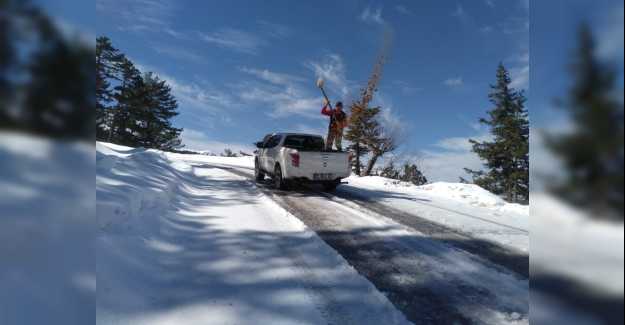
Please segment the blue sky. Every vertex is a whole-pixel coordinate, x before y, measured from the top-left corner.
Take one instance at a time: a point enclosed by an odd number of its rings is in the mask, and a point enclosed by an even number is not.
[[[391,50],[375,103],[382,106],[385,124],[402,132],[402,144],[397,154],[418,157],[429,179],[455,181],[463,174],[462,167],[479,167],[479,161],[469,150],[467,138],[483,138],[487,132],[476,123],[490,107],[487,96],[498,63],[503,62],[512,72],[514,86],[524,89],[529,87],[530,36],[529,0],[413,1],[230,1],[226,2],[157,0],[97,0],[95,9],[83,1],[41,1],[55,15],[92,35],[106,35],[144,71],[153,71],[169,81],[180,104],[176,125],[185,128],[183,138],[189,148],[219,151],[224,147],[247,148],[264,134],[279,130],[325,133],[327,122],[319,115],[321,97],[314,83],[318,76],[325,77],[331,98],[349,103],[365,84],[388,30],[392,33]]]

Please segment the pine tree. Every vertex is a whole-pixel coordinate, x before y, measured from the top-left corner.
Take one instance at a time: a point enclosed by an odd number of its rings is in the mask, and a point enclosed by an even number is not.
[[[8,105],[9,107],[13,87],[8,77],[9,70],[14,60],[14,50],[10,40],[10,21],[8,17],[0,16],[0,44],[3,44],[0,47],[0,127],[4,126],[5,127],[13,124],[8,113]],[[0,12],[4,11],[8,5],[0,1]]]
[[[509,202],[516,202],[527,203],[529,198],[529,124],[527,111],[525,107],[526,98],[522,91],[518,91],[511,87],[511,79],[508,72],[501,63],[497,70],[497,79],[496,84],[491,86],[492,92],[488,95],[494,108],[488,112],[488,119],[482,118],[480,122],[488,126],[493,137],[492,141],[479,142],[475,140],[471,140],[473,150],[481,159],[486,161],[484,165],[485,171],[477,171],[465,169],[468,173],[472,174],[474,183],[498,195],[503,195]]]
[[[143,104],[138,115],[139,119],[132,124],[136,128],[136,132],[140,138],[139,143],[144,147],[168,150],[181,147],[178,138],[182,130],[172,127],[170,120],[179,114],[177,113],[178,104],[171,92],[171,88],[165,81],[160,79],[152,73],[146,73],[143,78],[143,84],[144,88],[142,93],[143,99]]]
[[[416,164],[404,163],[403,173],[400,179],[405,182],[409,182],[415,185],[420,186],[428,183],[428,181]]]
[[[615,94],[623,91],[616,86],[617,69],[598,61],[595,54],[595,43],[590,28],[584,24],[579,31],[579,44],[572,69],[575,82],[564,105],[574,125],[572,133],[566,135],[547,137],[547,145],[564,163],[567,173],[565,181],[556,185],[551,189],[557,194],[575,205],[592,210],[600,216],[607,216],[616,219],[623,220],[624,205],[623,201],[624,195],[624,126],[623,103],[616,98]]]
[[[223,154],[222,152],[221,156],[226,157],[236,157],[237,155],[237,154],[233,152],[230,148],[225,148]]]
[[[36,25],[43,42],[36,51],[28,67],[31,80],[27,83],[24,106],[27,122],[31,131],[55,137],[63,137],[89,139],[93,140],[94,133],[93,122],[95,115],[95,98],[94,94],[95,86],[95,69],[93,59],[94,53],[92,49],[80,43],[66,41],[51,20],[38,11],[32,11],[32,18]]]
[[[136,136],[135,132],[137,128],[133,123],[140,121],[145,109],[144,86],[144,82],[139,70],[134,65],[130,60],[124,57],[119,65],[120,73],[120,84],[115,87],[114,97],[117,103],[114,109],[112,126],[109,130],[108,139],[107,141],[129,146],[139,146],[140,144]]]
[[[98,139],[130,146],[171,150],[183,148],[180,137],[182,130],[172,126],[171,119],[178,115],[178,104],[169,85],[151,72],[142,75],[132,62],[119,51],[113,47],[110,39],[103,37],[98,37],[96,47],[96,100],[100,118],[98,122]],[[116,85],[110,90],[112,81]],[[105,105],[112,102],[115,104]]]
[[[386,178],[399,180],[400,178],[400,171],[396,168],[395,163],[393,159],[391,159],[383,168],[380,175],[381,176]]]
[[[373,169],[378,159],[387,153],[394,151],[397,146],[397,139],[394,134],[384,129],[376,119],[373,119],[376,125],[366,130],[365,131],[365,143],[370,151],[371,152],[369,160],[367,163],[364,174],[368,176]],[[376,116],[379,112],[379,108],[377,108]]]
[[[379,131],[379,124],[376,117],[379,112],[379,107],[371,107],[361,106],[361,103],[355,102],[351,106],[351,112],[349,122],[349,128],[346,133],[345,138],[351,142],[348,148],[353,156],[352,162],[354,170],[357,176],[362,174],[362,157],[370,153],[370,149],[366,142],[367,136],[371,136],[371,133]]]
[[[105,37],[98,37],[96,41],[96,67],[96,85],[95,89],[96,97],[96,139],[101,140],[107,140],[109,131],[107,132],[112,125],[112,110],[106,105],[114,100],[113,91],[111,88],[111,80],[119,81],[118,74],[120,65],[124,57],[118,49],[114,48],[109,38]]]
[[[386,59],[381,55],[376,62],[372,73],[369,79],[366,87],[362,90],[360,99],[352,103],[350,109],[349,126],[344,138],[352,143],[348,148],[353,156],[354,169],[357,175],[361,176],[361,158],[370,152],[369,146],[366,143],[367,132],[371,134],[371,127],[376,129],[372,131],[378,130],[379,126],[375,118],[379,112],[379,108],[370,108],[369,103],[373,100],[373,96],[377,89],[382,73],[382,69]]]

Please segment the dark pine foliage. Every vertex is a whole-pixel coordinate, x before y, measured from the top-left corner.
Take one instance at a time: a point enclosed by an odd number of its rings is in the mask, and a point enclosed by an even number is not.
[[[503,196],[508,202],[529,203],[529,124],[528,115],[525,105],[526,98],[522,91],[518,91],[511,87],[511,79],[508,72],[501,63],[497,69],[496,84],[491,86],[492,90],[489,96],[491,102],[494,106],[488,113],[488,117],[480,120],[481,123],[487,125],[490,129],[493,139],[489,141],[480,142],[475,140],[469,140],[473,145],[473,151],[485,162],[483,170],[477,171],[464,169],[473,176],[473,182],[491,192]]]
[[[407,162],[403,165],[402,169],[397,168],[393,159],[391,159],[384,167],[381,172],[380,176],[392,179],[400,180],[402,181],[411,183],[418,186],[423,185],[428,183],[428,180],[416,164]]]
[[[547,136],[547,145],[563,162],[566,169],[566,177],[563,182],[555,183],[551,188],[556,194],[574,205],[596,212],[596,216],[609,217],[623,221],[624,207],[624,127],[623,102],[618,99],[617,93],[622,94],[622,89],[618,89],[616,83],[617,69],[598,60],[595,55],[595,43],[590,28],[584,24],[579,31],[579,45],[571,69],[574,79],[574,84],[562,106],[567,111],[574,126],[572,131],[565,135]]]
[[[93,140],[94,131],[93,127],[95,99],[93,48],[87,44],[62,32],[57,25],[40,9],[29,0],[15,1],[0,1],[0,127],[23,131],[57,138]]]
[[[107,132],[108,128],[111,123],[113,117],[111,107],[108,105],[114,100],[113,91],[111,87],[111,81],[119,81],[118,76],[120,65],[124,57],[118,49],[114,48],[109,38],[105,37],[98,37],[96,41],[96,88],[96,139],[103,140],[107,139],[111,132]]]
[[[9,98],[12,91],[12,85],[8,78],[9,70],[14,60],[14,50],[10,40],[10,31],[9,16],[0,15],[0,92],[0,127],[5,127],[9,125],[9,117],[7,113],[9,103],[7,99]],[[0,12],[5,10],[4,4],[0,6]]]
[[[428,183],[427,179],[421,171],[416,164],[411,164],[408,163],[404,164],[403,173],[400,179],[403,181],[412,183],[412,184],[420,186]]]
[[[178,115],[178,104],[169,85],[153,73],[149,72],[142,75],[141,71],[125,56],[116,49],[107,37],[98,37],[96,47],[96,79],[97,117],[96,121],[97,139],[129,146],[173,150],[182,147],[180,137],[182,130],[173,126],[170,120]]]

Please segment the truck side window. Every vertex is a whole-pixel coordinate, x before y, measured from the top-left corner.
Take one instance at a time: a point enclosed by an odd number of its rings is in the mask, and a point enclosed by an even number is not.
[[[281,136],[279,135],[274,135],[274,136],[270,138],[267,142],[266,148],[273,148],[278,145],[281,139]]]

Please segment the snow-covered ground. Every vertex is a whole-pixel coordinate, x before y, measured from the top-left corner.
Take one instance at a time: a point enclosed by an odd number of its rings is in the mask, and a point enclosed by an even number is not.
[[[371,284],[351,267],[333,250],[295,218],[258,191],[249,180],[220,169],[189,160],[189,156],[97,143],[97,176],[96,177],[98,229],[96,245],[98,290],[97,299],[97,323],[102,324],[284,324],[401,324],[406,323],[404,316]],[[210,157],[224,163],[236,163],[246,159]],[[208,158],[197,156],[199,160]]]
[[[96,296],[96,282],[94,249],[95,227],[95,193],[94,189],[95,153],[93,144],[55,142],[45,139],[13,133],[0,132],[0,324],[87,324],[93,322]]]
[[[408,212],[429,220],[466,233],[476,238],[489,240],[493,242],[515,248],[524,252],[529,253],[529,210],[528,206],[507,203],[497,196],[483,189],[476,185],[456,183],[445,183],[441,182],[420,186],[376,176],[366,177],[359,177],[353,176],[347,179],[349,184],[342,186],[339,190],[371,198],[400,210]]]
[[[488,240],[492,242],[516,249],[525,253],[529,253],[529,206],[509,203],[476,185],[468,184],[439,182],[422,186],[416,186],[412,184],[376,176],[364,177],[352,176],[345,180],[350,184],[340,186],[339,191],[355,194],[363,197],[370,198],[398,209],[463,232],[476,238]],[[194,160],[246,168],[253,168],[253,157],[230,158],[210,156],[204,157],[197,156]]]
[[[424,234],[406,228],[390,219],[383,216],[374,216],[364,213],[344,200],[330,200],[323,196],[307,195],[302,198],[295,194],[286,196],[289,208],[294,208],[299,214],[320,213],[312,218],[320,222],[327,217],[322,211],[329,208],[332,212],[329,222],[333,224],[329,228],[321,227],[321,231],[335,231],[347,234],[367,230],[370,236],[384,238],[386,249],[400,249],[405,251],[402,259],[393,260],[393,267],[397,267],[406,283],[413,281],[423,281],[423,286],[441,294],[444,301],[457,307],[462,314],[470,318],[482,321],[501,323],[527,323],[527,300],[528,284],[527,280],[518,279],[516,275],[506,273],[488,263],[467,253],[455,250],[442,243],[430,242]],[[253,161],[252,157],[231,158],[211,156],[163,154],[178,169],[192,168],[195,174],[210,170],[210,178],[231,173],[231,168],[243,172],[237,174],[250,175],[241,179],[253,184],[251,180]],[[391,188],[384,188],[386,184],[376,184],[375,181],[384,179],[373,177],[362,178],[370,183],[359,186],[351,184],[359,193],[377,199],[380,193],[407,201],[409,194],[401,194]],[[480,208],[488,211],[503,208],[492,194],[478,188],[472,188],[475,197],[487,203]],[[442,203],[455,202],[460,206],[449,208],[466,209],[473,206],[474,201],[470,201],[465,197],[460,196],[450,198]],[[489,293],[487,298],[474,296],[470,305],[466,303],[466,294],[472,290],[481,290]],[[443,188],[421,190],[433,197],[438,194],[442,200],[453,193],[445,193]],[[413,270],[420,269],[432,270],[414,277]],[[229,175],[227,180],[233,181],[233,176]],[[259,207],[255,207],[254,211],[262,211]],[[203,205],[200,201],[192,206]],[[402,189],[410,189],[403,184]],[[365,323],[375,323],[370,319]],[[495,300],[489,302],[480,299]],[[262,224],[269,223],[263,219]],[[242,200],[246,197],[238,195]],[[382,188],[374,189],[378,185]]]
[[[539,272],[545,272],[562,275],[580,282],[590,288],[594,288],[597,292],[614,297],[623,297],[624,291],[624,227],[622,223],[618,224],[605,221],[598,221],[545,193],[532,193],[531,199],[532,209],[532,218],[531,229],[533,250],[530,258],[532,268]]]

